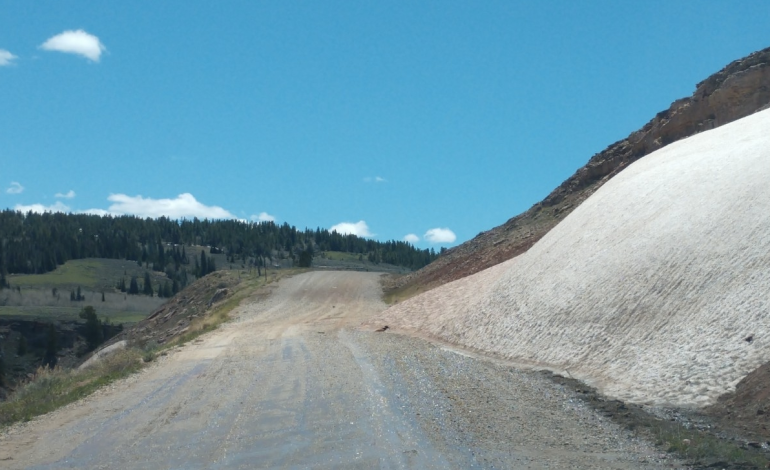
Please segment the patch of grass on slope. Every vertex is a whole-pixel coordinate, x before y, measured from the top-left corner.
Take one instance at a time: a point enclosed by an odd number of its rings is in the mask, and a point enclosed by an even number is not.
[[[97,274],[102,262],[96,259],[82,259],[80,260],[71,260],[58,267],[53,271],[43,274],[27,274],[10,276],[8,279],[12,286],[31,287],[46,287],[79,286],[94,288],[97,286]]]
[[[767,468],[769,463],[765,456],[756,451],[752,451],[747,448],[741,448],[737,442],[720,439],[706,432],[687,428],[676,422],[663,421],[651,425],[649,430],[656,440],[655,444],[668,452],[672,453],[701,465],[717,468],[727,467],[731,465],[736,465],[746,468]]]
[[[8,401],[0,403],[0,426],[29,420],[36,416],[44,414],[89,395],[100,387],[127,376],[141,368],[140,353],[137,349],[129,348],[114,353],[106,357],[94,366],[83,370],[64,370],[60,368],[49,369],[44,367],[39,368],[33,379],[18,389]]]
[[[292,269],[271,272],[267,280],[263,277],[256,277],[247,278],[237,286],[235,292],[223,302],[215,306],[211,313],[192,325],[188,333],[160,347],[139,348],[134,346],[119,350],[101,359],[93,366],[82,370],[74,369],[67,370],[59,368],[49,369],[41,367],[30,381],[17,389],[7,401],[0,403],[0,426],[6,426],[19,421],[26,421],[49,412],[87,396],[99,388],[140,370],[164,350],[191,340],[207,332],[215,329],[230,318],[229,314],[244,299],[254,294],[256,289],[270,283],[307,270]]]
[[[80,287],[87,290],[111,292],[121,278],[128,283],[133,275],[141,280],[147,271],[151,274],[154,288],[158,283],[166,280],[166,276],[139,266],[135,261],[100,258],[89,258],[87,259],[70,260],[50,272],[42,274],[18,274],[9,276],[8,281],[12,287],[49,289],[56,288],[60,290],[62,294],[68,294],[68,291]]]

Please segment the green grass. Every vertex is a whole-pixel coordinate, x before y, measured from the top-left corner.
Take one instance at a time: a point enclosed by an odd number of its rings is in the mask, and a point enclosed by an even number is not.
[[[85,304],[74,307],[58,307],[36,306],[29,307],[19,306],[6,306],[0,307],[0,318],[7,319],[50,321],[79,321],[79,313]],[[114,324],[130,324],[138,322],[147,317],[150,312],[134,311],[112,311],[100,308],[100,304],[94,304],[98,315],[102,319],[107,319]]]
[[[321,253],[317,253],[316,257],[320,259],[326,259],[338,261],[358,262],[360,254],[356,253],[339,252],[331,251],[326,251]],[[362,256],[362,261],[368,261],[366,256]]]
[[[683,458],[702,464],[710,464],[714,462],[726,462],[731,464],[748,465],[752,468],[766,468],[769,462],[765,456],[758,452],[740,448],[736,442],[723,440],[705,432],[693,429],[688,429],[678,423],[666,421],[662,421],[651,427],[650,431],[655,439],[657,445],[665,449],[668,453],[673,453]]]
[[[126,349],[106,357],[95,366],[84,370],[69,370],[40,368],[31,381],[18,389],[8,401],[0,403],[0,427],[20,421],[27,421],[35,417],[49,412],[86,396],[101,387],[138,371],[141,367],[141,351],[134,349]]]
[[[0,318],[48,321],[78,320],[78,314],[85,305],[93,306],[101,318],[107,317],[112,323],[134,323],[145,317],[166,300],[139,295],[129,296],[116,290],[115,286],[120,279],[130,280],[131,276],[144,277],[145,269],[130,261],[106,259],[70,260],[50,273],[34,275],[12,275],[8,277],[11,288],[0,290]],[[70,301],[70,294],[80,288],[85,301]],[[167,281],[164,274],[152,273],[154,286]]]
[[[44,274],[35,274],[13,275],[8,278],[9,282],[12,286],[29,287],[53,287],[80,286],[90,288],[96,288],[98,283],[98,272],[102,264],[102,260],[92,259],[70,260],[52,272]]]
[[[12,287],[31,288],[48,289],[57,288],[64,295],[69,295],[69,291],[80,287],[87,290],[96,291],[112,291],[120,279],[124,278],[128,284],[133,275],[141,280],[146,272],[150,272],[153,280],[153,288],[157,287],[158,282],[165,282],[166,278],[164,274],[151,271],[139,266],[135,261],[95,258],[68,261],[51,272],[43,274],[25,274],[9,275],[8,280]]]
[[[14,318],[29,320],[70,320],[77,319],[81,307],[55,307],[37,306],[33,307],[15,306],[4,306],[0,308],[0,317],[13,319]]]

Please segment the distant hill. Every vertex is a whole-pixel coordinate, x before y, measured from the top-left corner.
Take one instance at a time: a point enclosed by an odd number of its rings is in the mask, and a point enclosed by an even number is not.
[[[272,222],[251,223],[234,220],[172,220],[165,217],[154,219],[129,216],[105,216],[81,214],[48,213],[40,214],[5,210],[0,212],[0,289],[7,285],[7,274],[40,274],[50,272],[70,260],[90,258],[105,258],[135,261],[160,272],[167,272],[169,279],[176,279],[181,267],[188,266],[196,278],[215,270],[206,261],[209,255],[225,255],[225,261],[234,265],[265,266],[275,263],[301,264],[302,259],[311,260],[314,254],[320,252],[335,252],[352,253],[374,264],[385,263],[410,269],[419,269],[434,260],[437,256],[434,250],[419,250],[405,241],[392,241],[382,242],[318,228],[301,230],[286,223],[279,225]],[[184,246],[208,246],[206,257],[198,261],[199,249],[194,252],[186,253]],[[187,284],[180,279],[182,287]]]
[[[770,47],[729,64],[721,70],[696,85],[696,89],[692,96],[675,101],[668,109],[659,113],[642,128],[596,155],[544,199],[525,212],[490,230],[481,233],[473,239],[447,251],[433,263],[415,272],[397,279],[390,287],[396,298],[404,298],[480,271],[524,253],[600,187],[635,161],[667,145],[698,133],[715,128],[749,115],[768,106],[770,102]]]

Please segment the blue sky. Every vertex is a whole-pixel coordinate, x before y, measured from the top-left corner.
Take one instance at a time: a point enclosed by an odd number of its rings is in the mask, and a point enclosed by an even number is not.
[[[765,1],[523,2],[384,1],[266,2],[222,2],[170,1],[92,2],[68,1],[0,1],[0,208],[49,209],[198,217],[272,218],[301,227],[338,228],[383,240],[410,237],[418,247],[457,245],[531,207],[604,147],[636,130],[674,100],[691,94],[696,84],[731,61],[770,45],[770,7]]]

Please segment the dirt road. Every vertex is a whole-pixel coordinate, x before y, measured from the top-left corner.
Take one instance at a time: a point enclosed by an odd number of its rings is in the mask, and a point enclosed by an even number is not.
[[[414,338],[355,330],[356,325],[383,310],[377,274],[345,272],[313,272],[283,280],[270,295],[256,297],[236,310],[237,319],[192,344],[177,349],[141,373],[56,412],[6,430],[0,436],[0,468],[362,468],[671,468],[673,462],[661,458],[651,446],[632,437],[589,409],[568,390],[538,375],[451,351]]]

